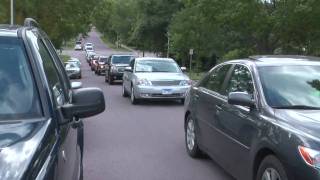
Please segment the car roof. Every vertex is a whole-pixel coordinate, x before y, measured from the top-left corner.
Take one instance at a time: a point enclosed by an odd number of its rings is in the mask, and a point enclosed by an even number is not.
[[[270,66],[297,65],[320,65],[320,58],[318,57],[311,56],[293,55],[257,55],[255,56],[250,56],[250,57],[246,59],[241,59],[228,61],[226,62],[232,63],[251,64],[258,66]]]
[[[18,30],[22,27],[17,25],[12,25],[0,24],[0,36],[13,37],[18,37]]]
[[[151,57],[139,57],[141,58],[137,58],[134,60],[139,61],[151,60],[164,61],[172,61],[176,62],[171,58],[165,58]]]
[[[135,56],[132,54],[113,54],[110,56]]]

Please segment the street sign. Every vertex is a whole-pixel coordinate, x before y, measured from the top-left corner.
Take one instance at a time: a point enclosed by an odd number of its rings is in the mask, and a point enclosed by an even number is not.
[[[194,53],[194,49],[190,49],[189,52],[190,55],[193,55]]]

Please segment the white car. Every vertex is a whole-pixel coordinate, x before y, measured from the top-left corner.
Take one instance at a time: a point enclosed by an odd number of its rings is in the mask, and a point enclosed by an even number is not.
[[[81,63],[79,59],[72,57],[71,56],[70,60],[67,61],[69,62],[76,63],[80,68],[81,64]]]
[[[125,97],[130,96],[132,104],[136,104],[139,100],[144,99],[168,99],[179,100],[183,103],[187,92],[191,85],[191,81],[187,75],[183,73],[182,69],[178,65],[173,59],[169,58],[163,58],[145,57],[143,58],[136,58],[130,62],[130,66],[125,68],[125,71],[123,77],[122,95]]]
[[[74,49],[75,50],[82,50],[82,42],[81,41],[77,41],[75,46]]]
[[[84,50],[86,51],[91,50],[93,51],[94,45],[91,43],[86,43],[84,46]]]
[[[72,62],[67,62],[66,64],[65,62],[65,67],[67,74],[68,75],[70,79],[81,79],[82,75],[80,66],[77,65],[79,64]]]

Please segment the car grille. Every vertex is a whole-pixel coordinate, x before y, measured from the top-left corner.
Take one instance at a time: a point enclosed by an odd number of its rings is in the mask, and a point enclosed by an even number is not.
[[[181,97],[185,94],[179,93],[176,93],[172,94],[165,95],[161,94],[151,94],[152,97]]]
[[[117,68],[118,72],[124,72],[125,68],[123,67],[119,67],[121,68]]]
[[[171,81],[153,81],[151,82],[153,86],[175,86],[179,85],[181,81],[179,80],[175,80]]]

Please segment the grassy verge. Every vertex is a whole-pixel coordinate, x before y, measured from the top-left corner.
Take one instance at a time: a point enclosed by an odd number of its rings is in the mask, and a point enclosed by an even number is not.
[[[101,36],[102,41],[110,48],[117,51],[126,51],[128,50],[122,47],[118,47],[110,41],[107,37],[103,35],[104,36]]]
[[[63,62],[68,62],[66,61],[70,60],[70,56],[68,55],[59,55],[61,59]]]
[[[197,81],[201,79],[205,73],[203,72],[197,73],[199,72],[191,72],[193,73],[188,72],[187,74],[191,80]]]

